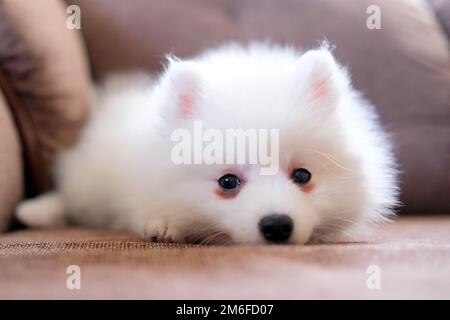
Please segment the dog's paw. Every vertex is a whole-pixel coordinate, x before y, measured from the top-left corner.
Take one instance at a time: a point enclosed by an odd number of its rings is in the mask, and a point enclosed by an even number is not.
[[[186,241],[181,231],[181,229],[170,223],[166,220],[153,220],[146,223],[144,232],[144,236],[151,241],[155,242],[168,243],[181,243]]]
[[[26,200],[20,203],[16,209],[16,218],[23,223],[31,227],[57,227],[64,226],[66,223],[64,217],[64,204],[60,195],[55,192],[50,192],[33,199]]]

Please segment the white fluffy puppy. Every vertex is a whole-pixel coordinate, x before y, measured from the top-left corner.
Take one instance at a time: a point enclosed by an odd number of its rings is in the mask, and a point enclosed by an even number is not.
[[[70,224],[130,230],[149,239],[181,242],[190,241],[255,244],[260,243],[302,243],[318,241],[335,241],[358,227],[388,218],[397,202],[396,169],[390,143],[378,122],[375,109],[352,88],[348,73],[337,63],[328,49],[324,47],[302,53],[293,49],[253,43],[247,47],[229,45],[214,49],[190,60],[169,59],[167,67],[161,77],[152,83],[131,77],[121,81],[111,81],[98,92],[91,117],[77,145],[61,154],[55,169],[56,190],[34,199],[24,201],[17,209],[18,219],[31,226],[47,227]],[[194,121],[201,121],[203,128],[214,128],[222,132],[227,128],[279,129],[279,171],[270,175],[261,175],[260,164],[175,164],[171,157],[174,145],[172,133],[181,127],[191,132]]]

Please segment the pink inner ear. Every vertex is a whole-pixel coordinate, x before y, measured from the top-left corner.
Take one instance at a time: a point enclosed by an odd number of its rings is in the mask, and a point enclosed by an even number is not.
[[[194,104],[194,97],[191,95],[182,95],[181,94],[179,104],[180,102],[180,113],[183,118],[186,118],[192,115],[193,114]]]
[[[322,98],[326,93],[326,81],[324,80],[318,80],[314,82],[313,91],[313,95],[312,99],[315,100]]]

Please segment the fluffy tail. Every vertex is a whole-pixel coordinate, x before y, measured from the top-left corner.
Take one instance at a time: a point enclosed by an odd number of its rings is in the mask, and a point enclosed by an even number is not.
[[[65,211],[63,199],[57,192],[49,192],[38,197],[21,202],[16,209],[16,215],[20,222],[32,227],[54,227],[67,225],[64,218],[64,211]]]

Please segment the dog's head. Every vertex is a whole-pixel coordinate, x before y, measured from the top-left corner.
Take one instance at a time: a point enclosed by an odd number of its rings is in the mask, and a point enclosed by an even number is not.
[[[178,219],[184,219],[187,233],[200,234],[207,230],[216,235],[226,234],[235,243],[301,243],[332,240],[350,227],[359,226],[363,221],[378,218],[385,214],[395,201],[394,178],[389,148],[381,145],[387,142],[373,120],[373,114],[366,106],[354,107],[358,103],[363,103],[351,88],[348,75],[335,61],[331,53],[325,48],[309,51],[301,55],[290,49],[272,48],[257,45],[248,48],[230,47],[217,50],[191,61],[172,60],[162,81],[160,97],[164,101],[161,112],[171,140],[170,146],[171,166],[167,169],[171,195],[167,202],[178,208],[175,212],[183,212]]]

